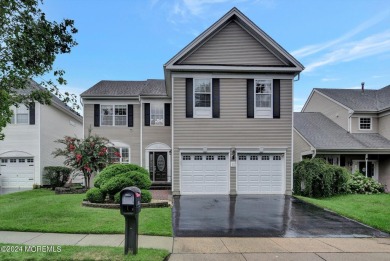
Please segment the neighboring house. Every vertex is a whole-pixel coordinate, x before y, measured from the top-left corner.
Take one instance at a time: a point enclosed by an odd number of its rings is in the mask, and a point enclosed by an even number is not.
[[[294,163],[305,157],[324,157],[330,164],[344,166],[351,172],[359,171],[369,177],[373,178],[390,187],[390,86],[377,90],[364,90],[364,84],[361,89],[313,89],[301,113],[294,113]]]
[[[4,130],[5,138],[0,144],[0,185],[7,188],[30,187],[34,184],[43,185],[43,168],[47,166],[63,166],[63,158],[53,158],[52,151],[61,145],[53,141],[62,138],[66,135],[82,137],[82,117],[72,110],[59,99],[53,95],[52,101],[51,105],[43,105],[36,102],[31,104],[28,109],[23,103],[17,108],[13,106],[14,115],[11,121]],[[36,83],[31,81],[31,88],[44,89]],[[28,89],[23,91],[29,91]]]
[[[102,81],[82,94],[84,104],[85,132],[90,126],[94,132],[109,138],[122,153],[122,161],[140,164],[148,169],[154,183],[163,182],[171,184],[174,195],[187,194],[291,194],[292,181],[292,98],[294,77],[303,70],[303,66],[272,39],[237,9],[233,8],[219,20],[189,44],[164,65],[165,80],[129,81]]]

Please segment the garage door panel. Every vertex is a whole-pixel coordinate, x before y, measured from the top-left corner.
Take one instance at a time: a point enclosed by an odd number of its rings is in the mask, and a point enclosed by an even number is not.
[[[208,153],[204,154],[182,154],[181,161],[181,194],[228,194],[229,175],[228,160],[227,154],[217,154]],[[187,178],[192,176],[192,179]]]
[[[4,187],[32,187],[34,180],[34,162],[33,158],[0,158],[0,169],[2,185]]]
[[[283,159],[282,155],[269,154],[265,155],[252,153],[242,154],[238,153],[237,178],[237,193],[242,194],[280,194],[284,193],[283,188]]]

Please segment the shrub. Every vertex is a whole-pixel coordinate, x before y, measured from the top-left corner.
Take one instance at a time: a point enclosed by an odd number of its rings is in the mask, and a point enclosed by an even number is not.
[[[120,202],[120,191],[118,192],[114,195],[114,203],[119,204]]]
[[[105,198],[105,194],[98,188],[92,188],[87,191],[86,196],[87,200],[93,203],[100,203],[104,202]]]
[[[110,195],[114,195],[118,192],[120,192],[123,188],[133,186],[139,187],[137,188],[142,189],[149,189],[151,185],[151,182],[149,177],[137,171],[128,171],[130,172],[123,173],[119,175],[117,175],[109,179],[109,180],[102,184],[101,189],[104,192]]]
[[[347,193],[348,189],[349,174],[346,169],[338,166],[334,166],[329,164],[322,159],[315,158],[317,159],[304,160],[294,165],[294,184],[293,189],[295,194],[310,197],[327,197],[338,194]]]
[[[130,171],[136,171],[140,173],[146,175],[144,176],[149,177],[149,172],[144,168],[134,164],[112,164],[104,169],[95,177],[94,182],[94,186],[99,188],[110,179],[115,176],[120,175],[126,173]]]
[[[369,178],[357,171],[355,173],[351,175],[351,179],[348,185],[351,192],[351,193],[362,194],[372,194],[383,193],[384,191],[384,185],[378,182],[371,178]]]
[[[152,199],[152,195],[150,191],[145,189],[142,189],[141,192],[141,202],[144,203],[150,203]]]
[[[69,178],[72,170],[69,168],[61,166],[48,166],[44,168],[44,178],[48,180],[50,186],[54,191],[55,187],[61,187],[65,185]]]

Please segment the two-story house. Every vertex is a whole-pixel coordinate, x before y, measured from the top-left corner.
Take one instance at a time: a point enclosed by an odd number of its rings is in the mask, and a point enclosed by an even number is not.
[[[4,130],[5,139],[0,142],[0,185],[4,188],[32,188],[33,184],[44,185],[43,174],[43,168],[47,166],[63,166],[64,157],[54,158],[52,154],[55,148],[59,147],[59,144],[53,141],[63,138],[65,135],[83,137],[83,131],[82,127],[83,121],[81,116],[53,95],[51,105],[43,105],[36,102],[27,107],[21,103],[18,107],[12,107],[14,114],[10,122]],[[28,92],[32,89],[45,89],[32,80],[29,87],[22,92]]]
[[[85,130],[91,127],[93,132],[109,138],[122,154],[122,161],[139,164],[149,169],[153,182],[167,182],[172,185],[172,194],[291,194],[292,180],[292,100],[294,77],[305,68],[278,44],[237,9],[235,7],[191,42],[164,65],[165,80],[129,81],[101,81],[81,95],[84,103]]]
[[[344,166],[351,172],[359,171],[369,177],[373,178],[390,187],[390,86],[375,90],[365,90],[362,83],[362,89],[313,89],[301,113],[294,113],[294,163],[305,157],[324,157],[330,164]]]

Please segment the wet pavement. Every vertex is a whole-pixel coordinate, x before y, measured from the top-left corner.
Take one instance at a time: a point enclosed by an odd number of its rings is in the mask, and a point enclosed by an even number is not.
[[[4,188],[0,187],[0,195],[13,193],[18,192],[30,190],[32,190],[32,188]]]
[[[204,195],[200,196],[175,196],[173,199],[173,221],[174,235],[180,237],[389,237],[390,235],[330,212],[309,204],[290,196],[278,195],[249,195],[227,196]]]

